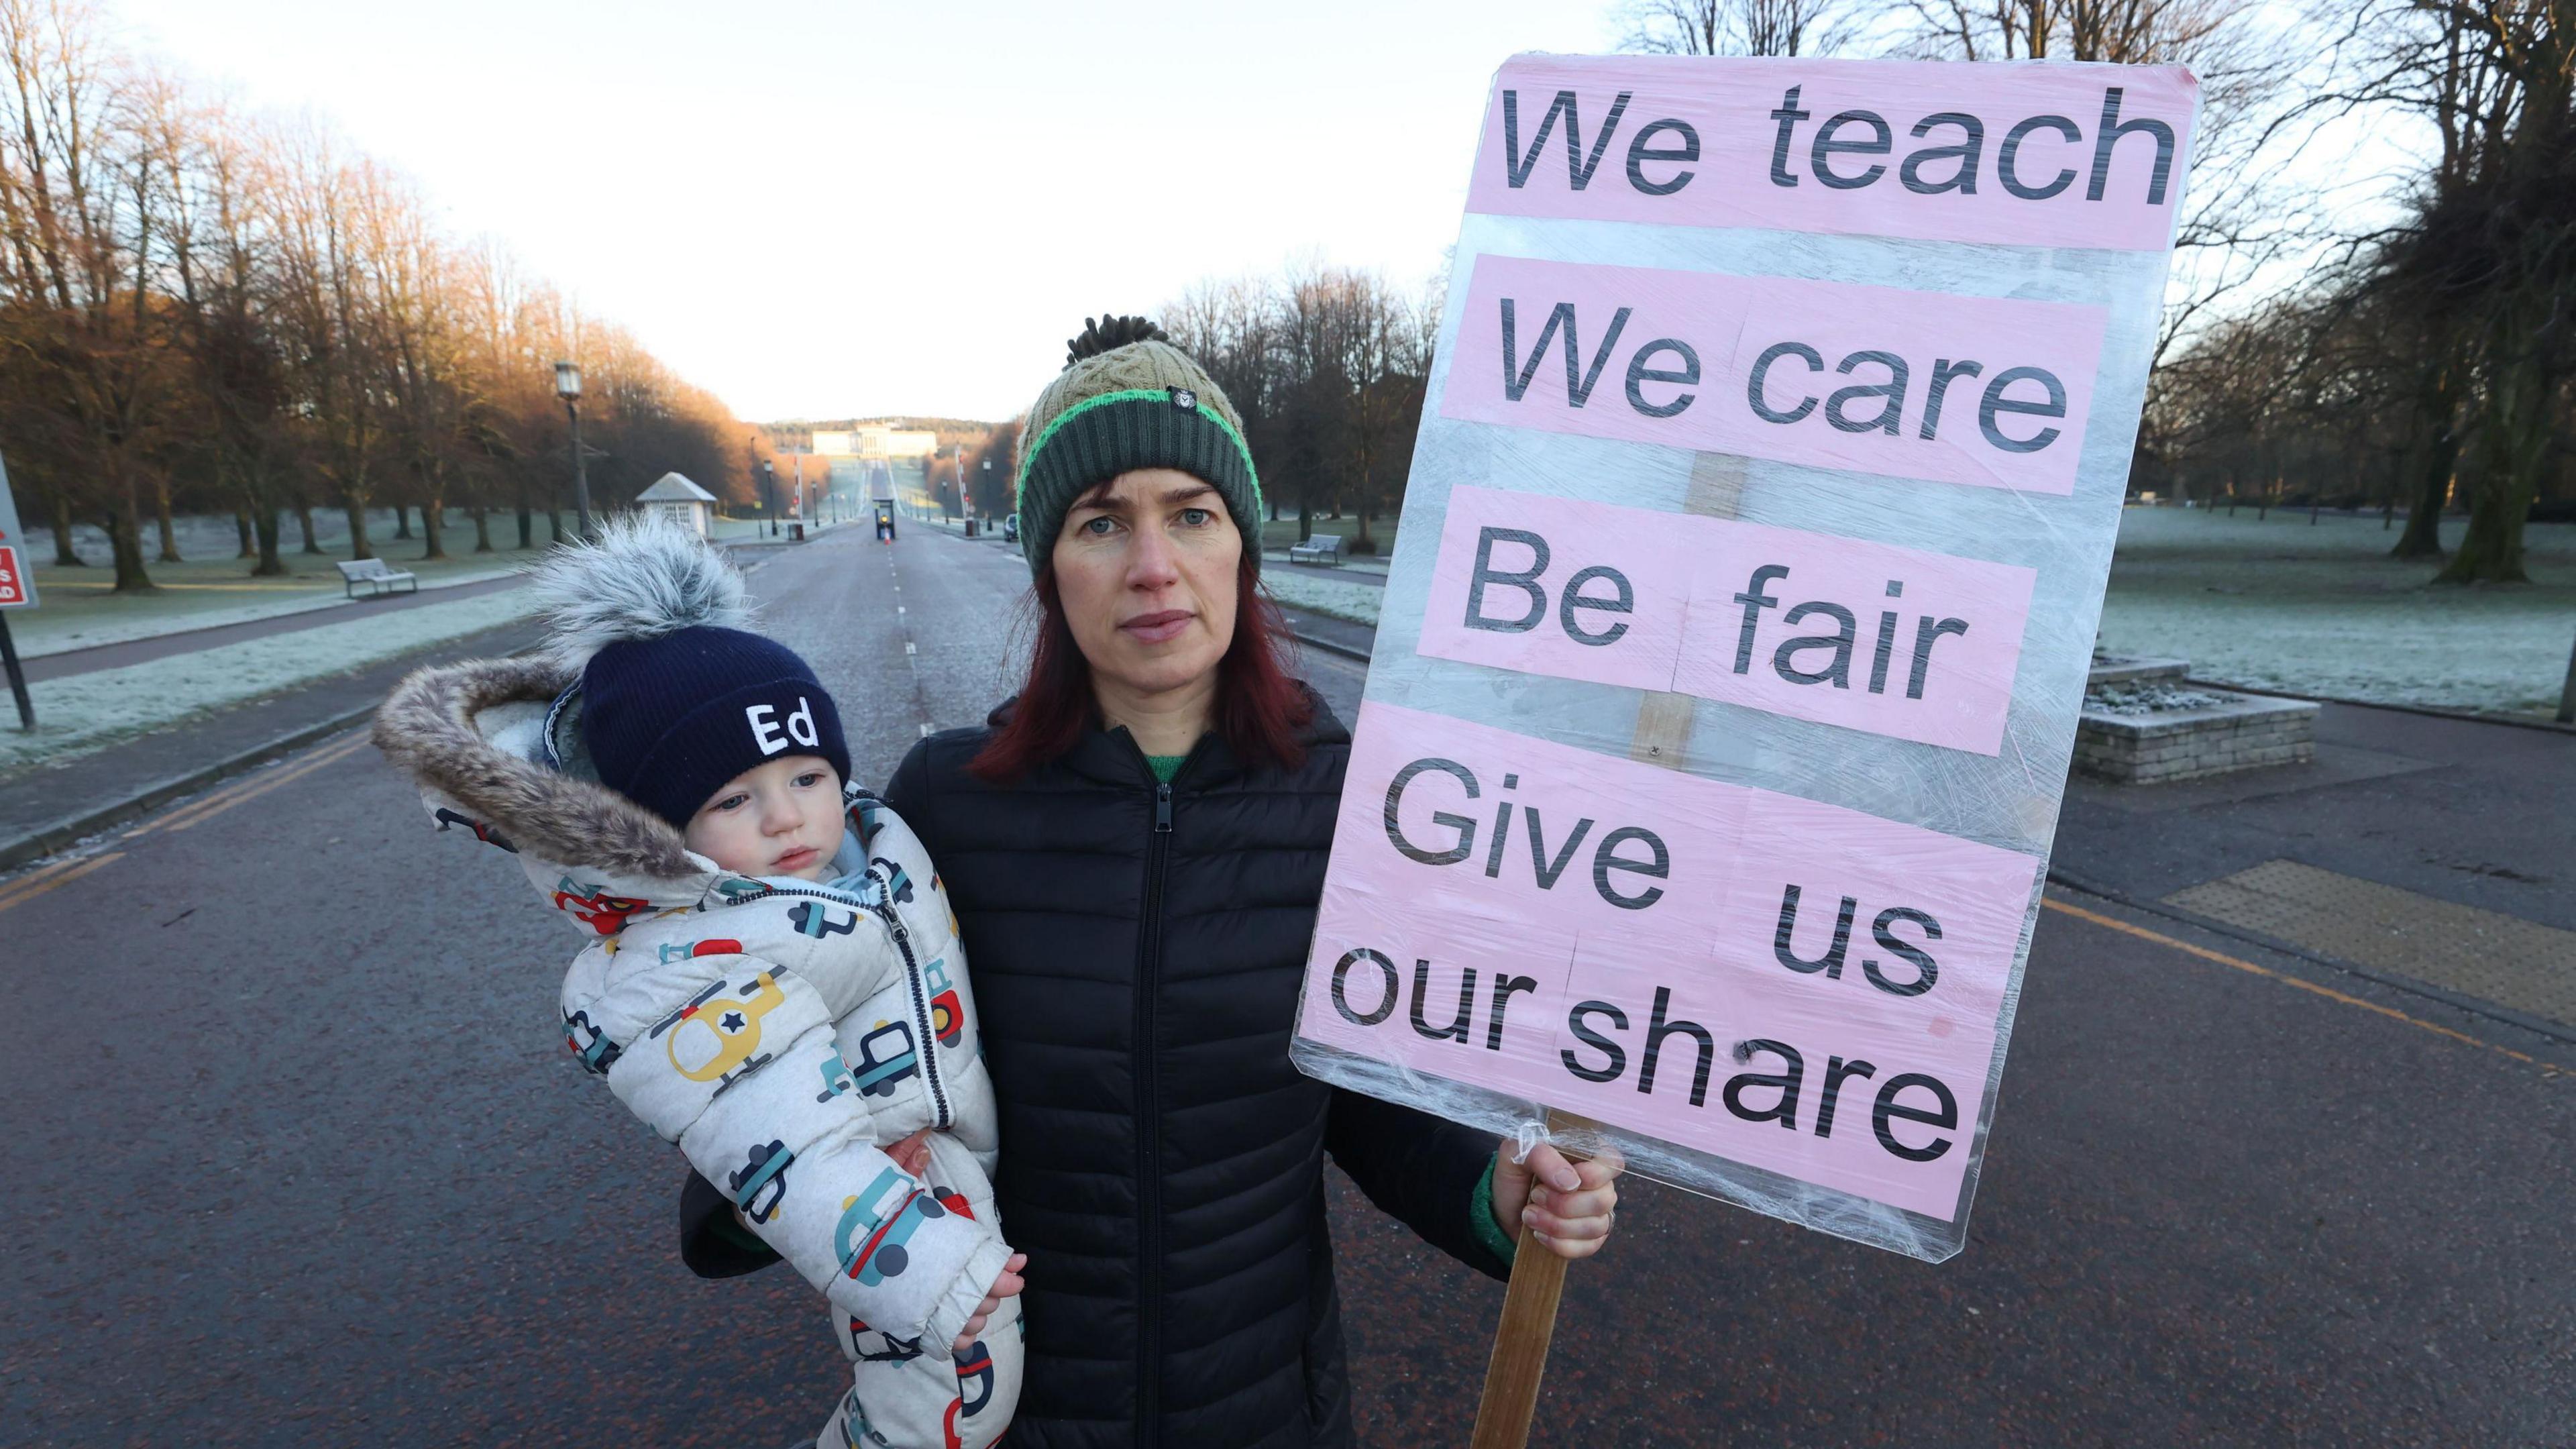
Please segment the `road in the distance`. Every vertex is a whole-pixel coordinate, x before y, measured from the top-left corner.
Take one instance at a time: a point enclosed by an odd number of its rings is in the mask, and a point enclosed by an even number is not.
[[[556,985],[575,942],[499,855],[431,834],[408,785],[356,740],[341,740],[153,819],[49,876],[0,879],[0,954],[20,993],[1,1157],[18,1248],[0,1275],[0,1444],[771,1446],[814,1429],[843,1373],[811,1292],[782,1271],[703,1284],[672,1256],[678,1162],[574,1067],[554,1031]],[[2343,977],[2303,990],[2315,970],[2208,937],[2149,939],[2098,902],[2067,898],[2042,917],[1967,1252],[1932,1268],[1647,1184],[1631,1187],[1612,1250],[1571,1274],[1535,1442],[1548,1445],[2569,1444],[2576,1435],[2576,1083],[2543,1045]],[[810,656],[838,697],[860,776],[880,781],[923,729],[971,722],[1011,689],[1008,649],[1027,572],[1014,550],[910,527],[889,547],[853,529],[771,555],[751,577],[775,633]],[[1462,1444],[1501,1291],[1425,1250],[1335,1179],[1335,1218],[1357,1406],[1369,1444]],[[1306,668],[1347,716],[1359,667],[1318,653]]]

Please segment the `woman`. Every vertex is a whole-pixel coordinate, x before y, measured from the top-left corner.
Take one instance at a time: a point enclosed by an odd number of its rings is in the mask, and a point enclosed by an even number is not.
[[[1289,1040],[1350,742],[1321,699],[1282,672],[1272,646],[1276,614],[1258,592],[1260,494],[1235,414],[1207,375],[1139,317],[1090,324],[1030,414],[1018,505],[1042,620],[1024,691],[980,728],[922,740],[885,793],[931,849],[960,918],[1003,1126],[997,1202],[1012,1245],[1025,1253],[1026,1378],[1009,1442],[1016,1449],[1068,1446],[1312,1446],[1353,1444],[1321,1173],[1328,1152],[1376,1203],[1444,1252],[1499,1278],[1507,1272],[1519,1223],[1568,1259],[1598,1250],[1615,1205],[1614,1169],[1537,1148],[1524,1166],[1473,1130],[1313,1081],[1290,1065]],[[722,1199],[703,1188],[683,1213],[691,1263],[710,1273],[749,1266],[716,1238]]]

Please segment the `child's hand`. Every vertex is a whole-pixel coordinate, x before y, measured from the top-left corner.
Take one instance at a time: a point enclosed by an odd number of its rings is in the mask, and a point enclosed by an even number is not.
[[[997,1310],[1004,1298],[1016,1296],[1025,1285],[1018,1272],[1027,1262],[1026,1254],[1014,1253],[1006,1261],[1004,1267],[978,1309],[968,1320],[952,1345],[952,1356],[964,1354],[972,1345],[985,1325],[990,1314]]]
[[[883,1149],[888,1157],[907,1174],[917,1179],[926,1178],[930,1159],[926,1141],[931,1129],[925,1127],[904,1139]]]

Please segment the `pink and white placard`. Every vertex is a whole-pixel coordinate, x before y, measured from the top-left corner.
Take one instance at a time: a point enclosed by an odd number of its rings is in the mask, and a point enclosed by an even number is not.
[[[2159,251],[2169,246],[2189,161],[2198,84],[2183,68],[2074,65],[2011,67],[1954,63],[1775,59],[1714,64],[1685,58],[1518,55],[1503,66],[1492,88],[1467,209],[1497,215],[1870,235],[1940,241]]]
[[[1418,1071],[1548,1102],[1658,1138],[1938,1218],[1953,1209],[2037,864],[2032,857],[1770,792],[1712,782],[1439,716],[1371,703],[1360,714],[1298,1028],[1301,1037]],[[1891,1110],[1874,1125],[1874,1105],[1898,1079]],[[1795,1081],[1758,1087],[1750,1077],[1794,1075]]]
[[[2198,83],[2182,67],[1517,56],[1497,73],[1472,171],[1290,1054],[1311,1075],[1505,1135],[1544,1119],[1645,1174],[1809,1227],[1937,1262],[1962,1250],[2070,762],[2196,133]]]
[[[1879,475],[2062,495],[2071,491],[2091,405],[2104,325],[2099,308],[1791,279],[1564,263],[1489,254],[1476,260],[1441,408],[1449,418],[1743,455]]]
[[[1459,485],[1450,491],[1418,653],[1529,673],[1686,694],[1897,738],[1993,756],[2002,744],[2035,574],[2028,568],[1775,527]]]

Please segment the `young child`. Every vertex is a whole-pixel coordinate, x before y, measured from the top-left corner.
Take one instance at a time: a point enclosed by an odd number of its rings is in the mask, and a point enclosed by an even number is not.
[[[854,1380],[815,1442],[819,1449],[980,1449],[998,1439],[1016,1404],[1021,1356],[1016,1257],[1002,1240],[991,1196],[997,1125],[954,918],[924,848],[900,818],[854,783],[834,701],[798,655],[749,631],[741,577],[699,538],[663,522],[623,522],[548,561],[533,584],[553,626],[545,654],[419,670],[379,712],[375,743],[418,780],[432,821],[513,854],[540,894],[588,940],[565,978],[561,1005],[568,1043],[585,1068],[734,1201],[740,1221],[824,1292]]]

